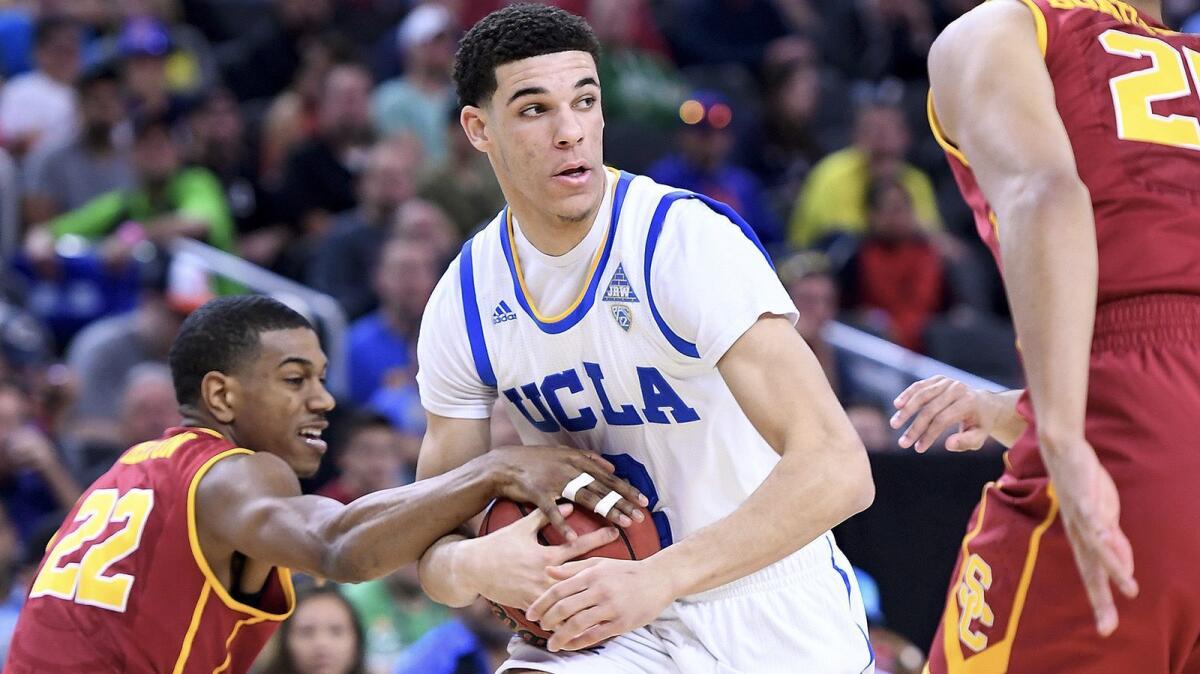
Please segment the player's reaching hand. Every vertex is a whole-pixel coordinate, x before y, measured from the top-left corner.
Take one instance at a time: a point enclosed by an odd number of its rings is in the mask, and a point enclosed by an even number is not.
[[[1138,593],[1138,585],[1133,575],[1134,563],[1131,544],[1119,526],[1120,507],[1118,491],[1111,477],[1103,467],[1090,444],[1082,437],[1069,442],[1053,443],[1043,439],[1041,452],[1058,499],[1062,521],[1094,613],[1098,632],[1103,636],[1109,636],[1117,627],[1118,617],[1110,586],[1112,582],[1125,597],[1134,598]]]
[[[539,622],[544,629],[554,632],[547,646],[549,650],[580,650],[648,624],[660,615],[674,599],[669,577],[663,578],[663,569],[653,566],[652,559],[633,561],[598,558],[591,558],[547,569],[550,576],[559,581],[534,602],[526,612],[528,618]]]
[[[575,540],[576,534],[567,524],[557,505],[557,499],[566,498],[592,511],[612,491],[621,497],[607,512],[606,519],[621,526],[630,526],[635,521],[641,521],[643,516],[633,503],[648,506],[646,497],[624,480],[613,475],[614,466],[597,454],[573,448],[541,446],[510,446],[491,450],[478,460],[487,461],[497,481],[497,495],[516,501],[535,504],[568,541]]]
[[[959,430],[946,438],[945,447],[951,451],[967,451],[980,449],[990,435],[1010,447],[1025,429],[1026,423],[1016,412],[1016,403],[1021,391],[994,393],[970,387],[959,381],[939,375],[913,383],[893,401],[897,411],[890,421],[892,429],[899,429],[911,420],[912,423],[899,439],[899,445],[904,448],[913,447],[920,453],[927,451],[951,426],[957,424]]]
[[[538,533],[549,521],[545,513],[537,509],[511,525],[484,536],[463,542],[463,550],[460,554],[457,572],[462,574],[462,580],[472,586],[482,596],[502,605],[523,608],[528,607],[557,580],[547,574],[547,568],[561,564],[614,540],[617,535],[616,528],[606,527],[592,531],[561,545],[549,546],[540,544]],[[554,508],[560,518],[568,517],[574,505],[564,504]],[[498,573],[496,563],[503,560],[503,573]]]

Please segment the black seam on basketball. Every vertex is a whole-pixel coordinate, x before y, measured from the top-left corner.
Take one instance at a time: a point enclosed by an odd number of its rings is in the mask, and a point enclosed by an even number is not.
[[[629,555],[629,559],[634,560],[638,560],[639,558],[635,552],[629,539],[624,530],[618,527],[618,532],[621,540],[626,547]]]
[[[549,547],[551,546],[550,542],[545,538],[540,529],[537,534],[537,539],[541,545]],[[519,503],[515,503],[516,506],[522,517],[528,515],[530,511],[525,508],[523,504]]]

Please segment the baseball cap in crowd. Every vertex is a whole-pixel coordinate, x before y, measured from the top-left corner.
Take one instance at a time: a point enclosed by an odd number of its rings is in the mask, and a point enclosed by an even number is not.
[[[402,51],[426,42],[448,30],[452,23],[452,16],[447,8],[439,4],[423,4],[413,9],[401,22],[396,33],[397,45]]]
[[[119,53],[124,57],[148,56],[155,57],[163,57],[169,54],[172,46],[168,29],[166,25],[155,19],[147,17],[130,19],[124,26],[118,38]]]
[[[691,93],[679,108],[679,119],[688,127],[720,130],[729,127],[733,119],[733,111],[727,98],[721,93],[711,90],[698,90]]]

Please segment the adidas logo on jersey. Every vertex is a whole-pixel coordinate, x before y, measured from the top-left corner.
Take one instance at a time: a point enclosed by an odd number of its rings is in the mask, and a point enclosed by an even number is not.
[[[639,300],[630,284],[621,264],[619,263],[617,268],[613,274],[606,289],[603,297],[603,301],[610,302],[624,302],[637,303]]]
[[[492,325],[498,325],[504,322],[515,320],[517,319],[517,315],[511,309],[503,299],[496,307],[492,316]]]

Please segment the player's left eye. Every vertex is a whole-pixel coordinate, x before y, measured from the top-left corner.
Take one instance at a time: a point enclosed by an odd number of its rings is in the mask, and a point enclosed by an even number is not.
[[[580,99],[577,105],[585,109],[589,109],[595,106],[596,98],[592,96],[587,96]]]

